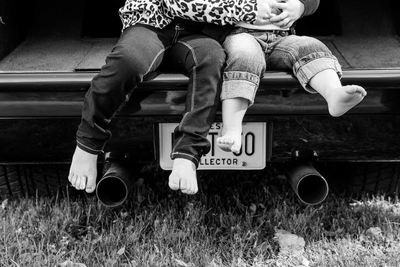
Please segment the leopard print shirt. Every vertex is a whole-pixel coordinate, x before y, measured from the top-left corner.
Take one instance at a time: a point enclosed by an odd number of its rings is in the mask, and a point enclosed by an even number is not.
[[[205,22],[222,25],[235,24],[240,21],[251,23],[255,22],[257,11],[257,0],[126,0],[125,5],[118,11],[123,24],[123,30],[130,26],[134,25],[138,23],[149,25],[158,28],[163,28],[169,24],[173,18],[177,17],[200,22]]]

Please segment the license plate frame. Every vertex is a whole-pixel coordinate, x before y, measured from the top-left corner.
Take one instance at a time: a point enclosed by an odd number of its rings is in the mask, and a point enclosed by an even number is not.
[[[272,122],[243,122],[242,147],[241,151],[238,156],[231,152],[222,151],[216,144],[216,139],[220,134],[222,127],[222,123],[218,122],[212,124],[208,137],[211,144],[210,152],[202,158],[198,168],[200,170],[261,170],[265,168],[267,162],[271,160],[272,150]],[[164,170],[171,170],[173,161],[169,158],[172,147],[173,130],[179,123],[158,123],[158,156],[160,167]]]

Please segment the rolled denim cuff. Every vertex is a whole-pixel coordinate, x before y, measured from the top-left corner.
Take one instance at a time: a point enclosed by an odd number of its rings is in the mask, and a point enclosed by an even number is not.
[[[343,77],[342,76],[342,70],[340,64],[335,56],[331,54],[324,52],[317,52],[308,55],[302,58],[295,63],[293,67],[294,74],[299,81],[303,88],[307,91],[311,93],[317,93],[314,89],[310,87],[309,83],[312,78],[317,74],[322,71],[329,69],[333,69],[337,73],[339,78]]]
[[[106,130],[95,123],[91,124],[85,120],[82,119],[80,124],[76,133],[76,142],[78,147],[83,150],[91,154],[97,154],[104,153],[104,148],[107,142],[111,139],[112,135],[110,130]]]
[[[105,152],[101,149],[92,148],[90,145],[88,145],[81,141],[77,140],[76,139],[77,146],[82,150],[90,154],[97,155],[98,155]]]
[[[258,88],[260,79],[259,76],[248,72],[230,71],[224,73],[223,77],[223,81],[221,95],[221,100],[236,98],[243,98],[249,101],[249,107],[254,103],[254,99]]]
[[[200,160],[201,159],[193,155],[185,153],[179,152],[174,152],[170,154],[171,159],[181,158],[189,160],[195,164],[197,170]]]

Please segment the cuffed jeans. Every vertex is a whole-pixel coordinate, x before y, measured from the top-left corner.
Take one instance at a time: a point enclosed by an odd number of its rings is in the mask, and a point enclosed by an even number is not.
[[[240,97],[248,100],[250,105],[254,103],[254,98],[259,85],[260,79],[264,74],[265,70],[277,70],[292,71],[294,75],[299,81],[302,87],[309,92],[316,93],[309,85],[309,81],[318,73],[327,69],[334,69],[340,78],[342,74],[341,67],[337,59],[325,45],[320,41],[311,37],[292,35],[282,31],[254,31],[242,28],[240,28],[227,37],[223,45],[227,55],[227,64],[223,76],[223,82],[221,96],[221,100]]]
[[[181,121],[174,132],[174,142],[171,155],[172,158],[183,158],[191,160],[197,167],[201,156],[207,153],[210,149],[210,144],[206,137],[215,115],[220,93],[220,83],[222,68],[225,62],[225,53],[221,46],[216,40],[201,34],[202,25],[191,23],[173,23],[162,30],[148,26],[136,25],[126,29],[112,51],[106,59],[106,63],[92,81],[90,88],[85,96],[82,114],[82,119],[77,132],[77,146],[87,152],[94,154],[102,152],[106,143],[112,137],[109,125],[113,117],[130,98],[135,87],[144,80],[149,79],[164,60],[168,65],[181,70],[189,76],[189,81],[185,112]]]

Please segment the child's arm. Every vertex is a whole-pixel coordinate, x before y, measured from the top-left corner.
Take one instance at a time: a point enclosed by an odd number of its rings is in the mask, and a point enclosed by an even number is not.
[[[266,0],[183,0],[164,0],[165,8],[165,13],[170,17],[177,17],[194,21],[211,23],[221,25],[233,25],[240,21],[252,24],[254,23],[261,24],[267,21],[271,16],[270,8]]]

